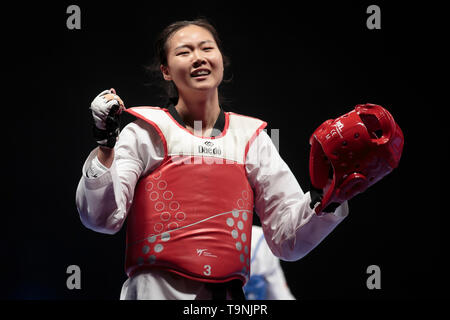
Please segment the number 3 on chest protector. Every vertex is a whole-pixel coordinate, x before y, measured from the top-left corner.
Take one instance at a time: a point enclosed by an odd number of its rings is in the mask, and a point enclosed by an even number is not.
[[[211,274],[211,266],[209,265],[204,265],[204,270],[203,274],[207,276],[210,276]]]

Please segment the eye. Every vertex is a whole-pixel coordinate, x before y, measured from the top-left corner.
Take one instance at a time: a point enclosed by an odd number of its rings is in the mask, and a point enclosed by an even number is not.
[[[206,47],[202,49],[205,51],[210,51],[214,49],[214,47]]]
[[[176,53],[176,56],[184,56],[189,54],[189,51],[183,51]]]

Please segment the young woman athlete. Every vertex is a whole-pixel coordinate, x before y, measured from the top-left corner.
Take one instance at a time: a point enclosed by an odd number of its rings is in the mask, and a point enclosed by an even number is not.
[[[264,130],[266,123],[258,119],[226,111],[221,108],[218,88],[223,80],[225,62],[219,37],[213,26],[204,20],[175,22],[164,29],[156,43],[156,55],[162,76],[172,91],[174,104],[163,107],[136,107],[126,109],[122,100],[113,89],[103,91],[92,101],[91,108],[95,124],[94,135],[99,146],[91,152],[84,164],[76,196],[76,201],[81,220],[86,227],[99,232],[113,234],[119,231],[127,218],[126,270],[128,277],[122,288],[120,299],[243,299],[242,287],[249,277],[252,218],[254,210],[261,220],[265,238],[272,252],[279,258],[290,261],[298,260],[320,243],[348,215],[347,201],[330,213],[318,216],[312,208],[310,192],[303,192],[293,173],[282,159],[270,138]],[[117,118],[121,112],[127,112],[138,118],[119,133]]]

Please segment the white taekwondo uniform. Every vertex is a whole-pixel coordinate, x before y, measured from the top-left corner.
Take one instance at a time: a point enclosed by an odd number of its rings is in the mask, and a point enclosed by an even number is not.
[[[97,148],[91,152],[84,164],[76,195],[76,201],[81,220],[86,227],[99,232],[113,234],[119,231],[128,215],[127,231],[126,270],[129,277],[122,287],[120,299],[209,299],[213,297],[209,283],[219,283],[237,279],[245,283],[250,273],[250,244],[253,208],[261,220],[265,238],[274,255],[284,260],[293,261],[300,259],[321,242],[348,215],[348,206],[346,201],[331,214],[317,216],[310,207],[310,193],[304,193],[292,172],[282,159],[270,138],[263,129],[267,123],[258,119],[222,111],[214,128],[220,133],[213,137],[198,137],[187,130],[173,106],[169,109],[153,107],[139,107],[126,110],[139,118],[123,129],[116,144],[114,161],[109,169],[100,164],[96,156]]]

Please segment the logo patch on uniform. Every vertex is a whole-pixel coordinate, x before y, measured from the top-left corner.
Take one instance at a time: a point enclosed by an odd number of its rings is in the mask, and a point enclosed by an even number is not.
[[[212,257],[217,258],[217,256],[207,251],[209,249],[196,249],[197,251],[197,255],[200,256]]]
[[[214,147],[214,143],[210,141],[207,141],[203,144],[205,145],[199,145],[198,148],[198,152],[210,155],[220,155],[222,154],[222,150],[218,147]]]

